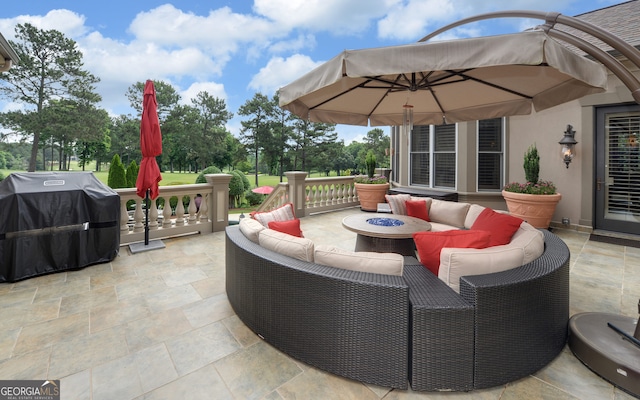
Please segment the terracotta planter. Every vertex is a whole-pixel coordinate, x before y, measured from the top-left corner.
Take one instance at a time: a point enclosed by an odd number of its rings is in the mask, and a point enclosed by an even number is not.
[[[506,202],[509,213],[526,221],[534,227],[539,228],[547,229],[549,226],[557,205],[561,198],[561,194],[557,193],[553,195],[538,195],[509,192],[503,190],[502,194]]]
[[[369,211],[377,211],[377,203],[386,203],[385,195],[387,194],[389,187],[389,183],[377,184],[369,184],[355,183],[356,193],[358,196],[362,210]]]

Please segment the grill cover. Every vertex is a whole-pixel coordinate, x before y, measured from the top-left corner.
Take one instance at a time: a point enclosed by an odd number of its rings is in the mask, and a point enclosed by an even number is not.
[[[114,190],[103,184],[90,172],[12,173],[0,183],[0,282],[12,282],[44,274],[85,267],[89,265],[113,260],[118,253],[120,241],[119,232],[120,204],[119,196]]]

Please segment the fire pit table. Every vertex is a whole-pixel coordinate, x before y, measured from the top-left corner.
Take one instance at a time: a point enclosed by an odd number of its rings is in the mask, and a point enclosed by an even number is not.
[[[380,213],[363,213],[348,216],[343,219],[342,224],[345,228],[357,234],[355,251],[391,252],[409,256],[415,256],[415,245],[412,237],[414,233],[422,231],[428,231],[432,228],[430,223],[421,219],[409,216]]]

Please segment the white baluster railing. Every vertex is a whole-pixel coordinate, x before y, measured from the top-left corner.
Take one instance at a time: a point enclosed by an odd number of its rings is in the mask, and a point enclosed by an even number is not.
[[[149,215],[149,239],[159,239],[194,233],[208,233],[223,230],[228,224],[228,184],[232,176],[225,174],[206,175],[208,183],[204,184],[161,186],[158,198],[150,202]],[[137,196],[135,188],[116,190],[120,196],[121,207],[120,228],[120,245],[144,241],[145,222],[144,199]],[[213,210],[213,215],[208,214]]]
[[[314,213],[335,210],[360,205],[355,189],[353,176],[318,178],[306,178],[306,172],[287,172],[288,182],[280,183],[272,193],[266,199],[256,211],[270,211],[288,202],[292,202],[297,216],[304,216]]]

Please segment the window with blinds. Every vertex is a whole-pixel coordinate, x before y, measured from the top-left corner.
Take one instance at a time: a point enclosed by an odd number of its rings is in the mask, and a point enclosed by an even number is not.
[[[434,187],[455,188],[456,158],[456,124],[449,124],[447,125],[440,125],[434,126]]]
[[[605,218],[620,220],[637,220],[640,214],[640,115],[636,113],[614,113],[607,114],[605,126],[605,144],[607,148],[605,164],[607,173],[607,182],[605,196]]]
[[[430,150],[430,126],[414,126],[412,131],[410,144],[411,148],[410,167],[411,174],[410,176],[412,185],[419,185],[430,186],[430,161],[431,157]]]
[[[504,176],[504,141],[503,118],[493,118],[495,119],[482,120],[478,121],[477,144],[478,142],[477,173],[477,185],[478,191],[494,191],[501,190],[503,186]]]
[[[410,183],[413,185],[420,185],[432,187],[455,188],[456,178],[456,124],[449,125],[427,126],[414,126],[411,136],[410,153]]]

